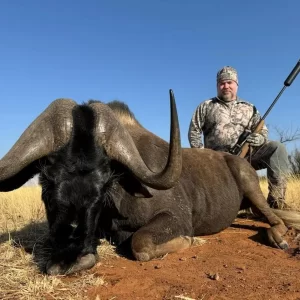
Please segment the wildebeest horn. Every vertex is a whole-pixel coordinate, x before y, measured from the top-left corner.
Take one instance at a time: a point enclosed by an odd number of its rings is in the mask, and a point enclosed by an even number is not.
[[[73,107],[77,105],[76,102],[70,99],[57,99],[50,104],[47,109],[36,118],[25,131],[6,155],[0,161],[0,191],[8,191],[18,188],[34,175],[38,172],[34,163],[38,163],[40,159],[58,150],[69,142],[71,136],[73,125],[72,111]],[[97,124],[95,132],[98,143],[105,148],[109,156],[127,166],[133,173],[138,178],[147,185],[159,189],[166,189],[171,187],[179,177],[181,170],[181,150],[180,135],[177,112],[173,93],[170,89],[171,115],[171,129],[170,144],[168,162],[162,172],[157,174],[150,171],[142,159],[130,135],[127,131],[115,117],[112,111],[107,105],[99,103],[90,104],[94,107],[96,112]]]
[[[72,109],[77,103],[70,99],[57,99],[50,104],[29,126],[6,155],[0,160],[0,191],[8,191],[19,187],[39,171],[30,169],[30,165],[34,162],[65,145],[69,141],[71,134],[73,125],[72,116]]]
[[[121,123],[117,120],[109,107],[100,103],[93,103],[91,105],[96,112],[97,119],[97,123],[95,135],[99,144],[103,146],[110,157],[122,163],[129,168],[136,177],[148,186],[158,189],[167,189],[173,186],[178,179],[181,173],[182,164],[181,151],[181,145],[179,124],[175,100],[172,89],[170,92],[171,124],[169,153],[165,168],[161,172],[157,173],[152,172],[145,164],[137,149],[131,136]]]

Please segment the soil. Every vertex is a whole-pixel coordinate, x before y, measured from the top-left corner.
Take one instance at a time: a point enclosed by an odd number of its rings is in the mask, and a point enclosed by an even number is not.
[[[89,299],[120,299],[124,300],[131,299],[197,299],[201,300],[230,299],[280,299],[291,300],[300,299],[300,263],[299,236],[297,232],[290,230],[285,238],[291,246],[287,251],[273,248],[266,244],[265,229],[268,225],[264,223],[247,219],[238,219],[231,227],[220,233],[214,235],[203,237],[206,241],[203,245],[194,246],[180,253],[169,254],[162,258],[148,262],[139,262],[123,257],[107,257],[101,260],[95,267],[88,271],[104,278],[106,283],[102,286],[90,288],[87,292]]]

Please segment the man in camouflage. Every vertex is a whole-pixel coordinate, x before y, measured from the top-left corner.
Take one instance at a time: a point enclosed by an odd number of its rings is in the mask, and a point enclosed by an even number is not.
[[[237,96],[238,84],[238,78],[237,71],[230,66],[226,66],[217,72],[217,96],[206,100],[199,104],[192,117],[189,128],[188,137],[191,147],[204,148],[209,148],[218,151],[223,151],[228,152],[236,143],[240,135],[246,130],[253,131],[261,118],[260,114],[254,105],[242,99]],[[271,207],[276,208],[286,208],[285,198],[287,183],[287,179],[289,172],[289,166],[288,155],[285,146],[280,142],[268,140],[268,128],[264,125],[260,133],[253,133],[248,136],[247,141],[253,150],[246,158],[256,170],[267,169],[267,173],[269,193],[267,200]],[[202,143],[202,134],[204,141]]]

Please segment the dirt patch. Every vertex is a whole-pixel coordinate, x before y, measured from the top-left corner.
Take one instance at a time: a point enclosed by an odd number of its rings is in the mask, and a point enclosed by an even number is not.
[[[290,231],[287,236],[291,248],[285,251],[269,247],[264,241],[264,229],[267,225],[261,222],[244,219],[237,219],[234,225],[221,233],[203,238],[207,239],[205,244],[193,247],[180,253],[169,254],[161,259],[141,263],[121,257],[107,257],[103,259],[92,269],[87,272],[103,277],[105,284],[98,287],[91,287],[86,291],[89,299],[179,299],[200,299],[205,300],[224,299],[300,299],[300,282],[299,278],[300,262],[299,242],[295,238],[297,233]]]
[[[78,299],[107,300],[120,299],[124,300],[149,299],[217,300],[234,299],[273,300],[278,299],[293,300],[300,299],[300,282],[299,278],[300,264],[300,239],[298,233],[291,229],[287,234],[286,239],[291,247],[285,251],[267,246],[265,228],[269,226],[264,223],[247,219],[236,219],[235,223],[229,228],[218,234],[201,237],[206,241],[180,253],[169,254],[162,258],[147,262],[139,262],[126,257],[118,256],[112,247],[108,243],[104,243],[97,249],[101,259],[96,266],[89,270],[72,276],[44,276],[37,268],[37,261],[32,259],[31,250],[26,250],[28,245],[24,242],[16,248],[15,243],[3,243],[1,248],[2,254],[2,259],[0,263],[0,276],[2,273],[0,288],[0,299],[56,299],[73,300]],[[18,233],[21,237],[25,227]],[[19,235],[14,234],[14,239]]]

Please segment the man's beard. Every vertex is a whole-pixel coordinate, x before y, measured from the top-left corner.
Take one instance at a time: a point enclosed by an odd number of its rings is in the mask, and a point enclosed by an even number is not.
[[[234,100],[232,97],[232,93],[228,93],[224,94],[225,93],[221,93],[217,96],[222,100],[228,102]]]

